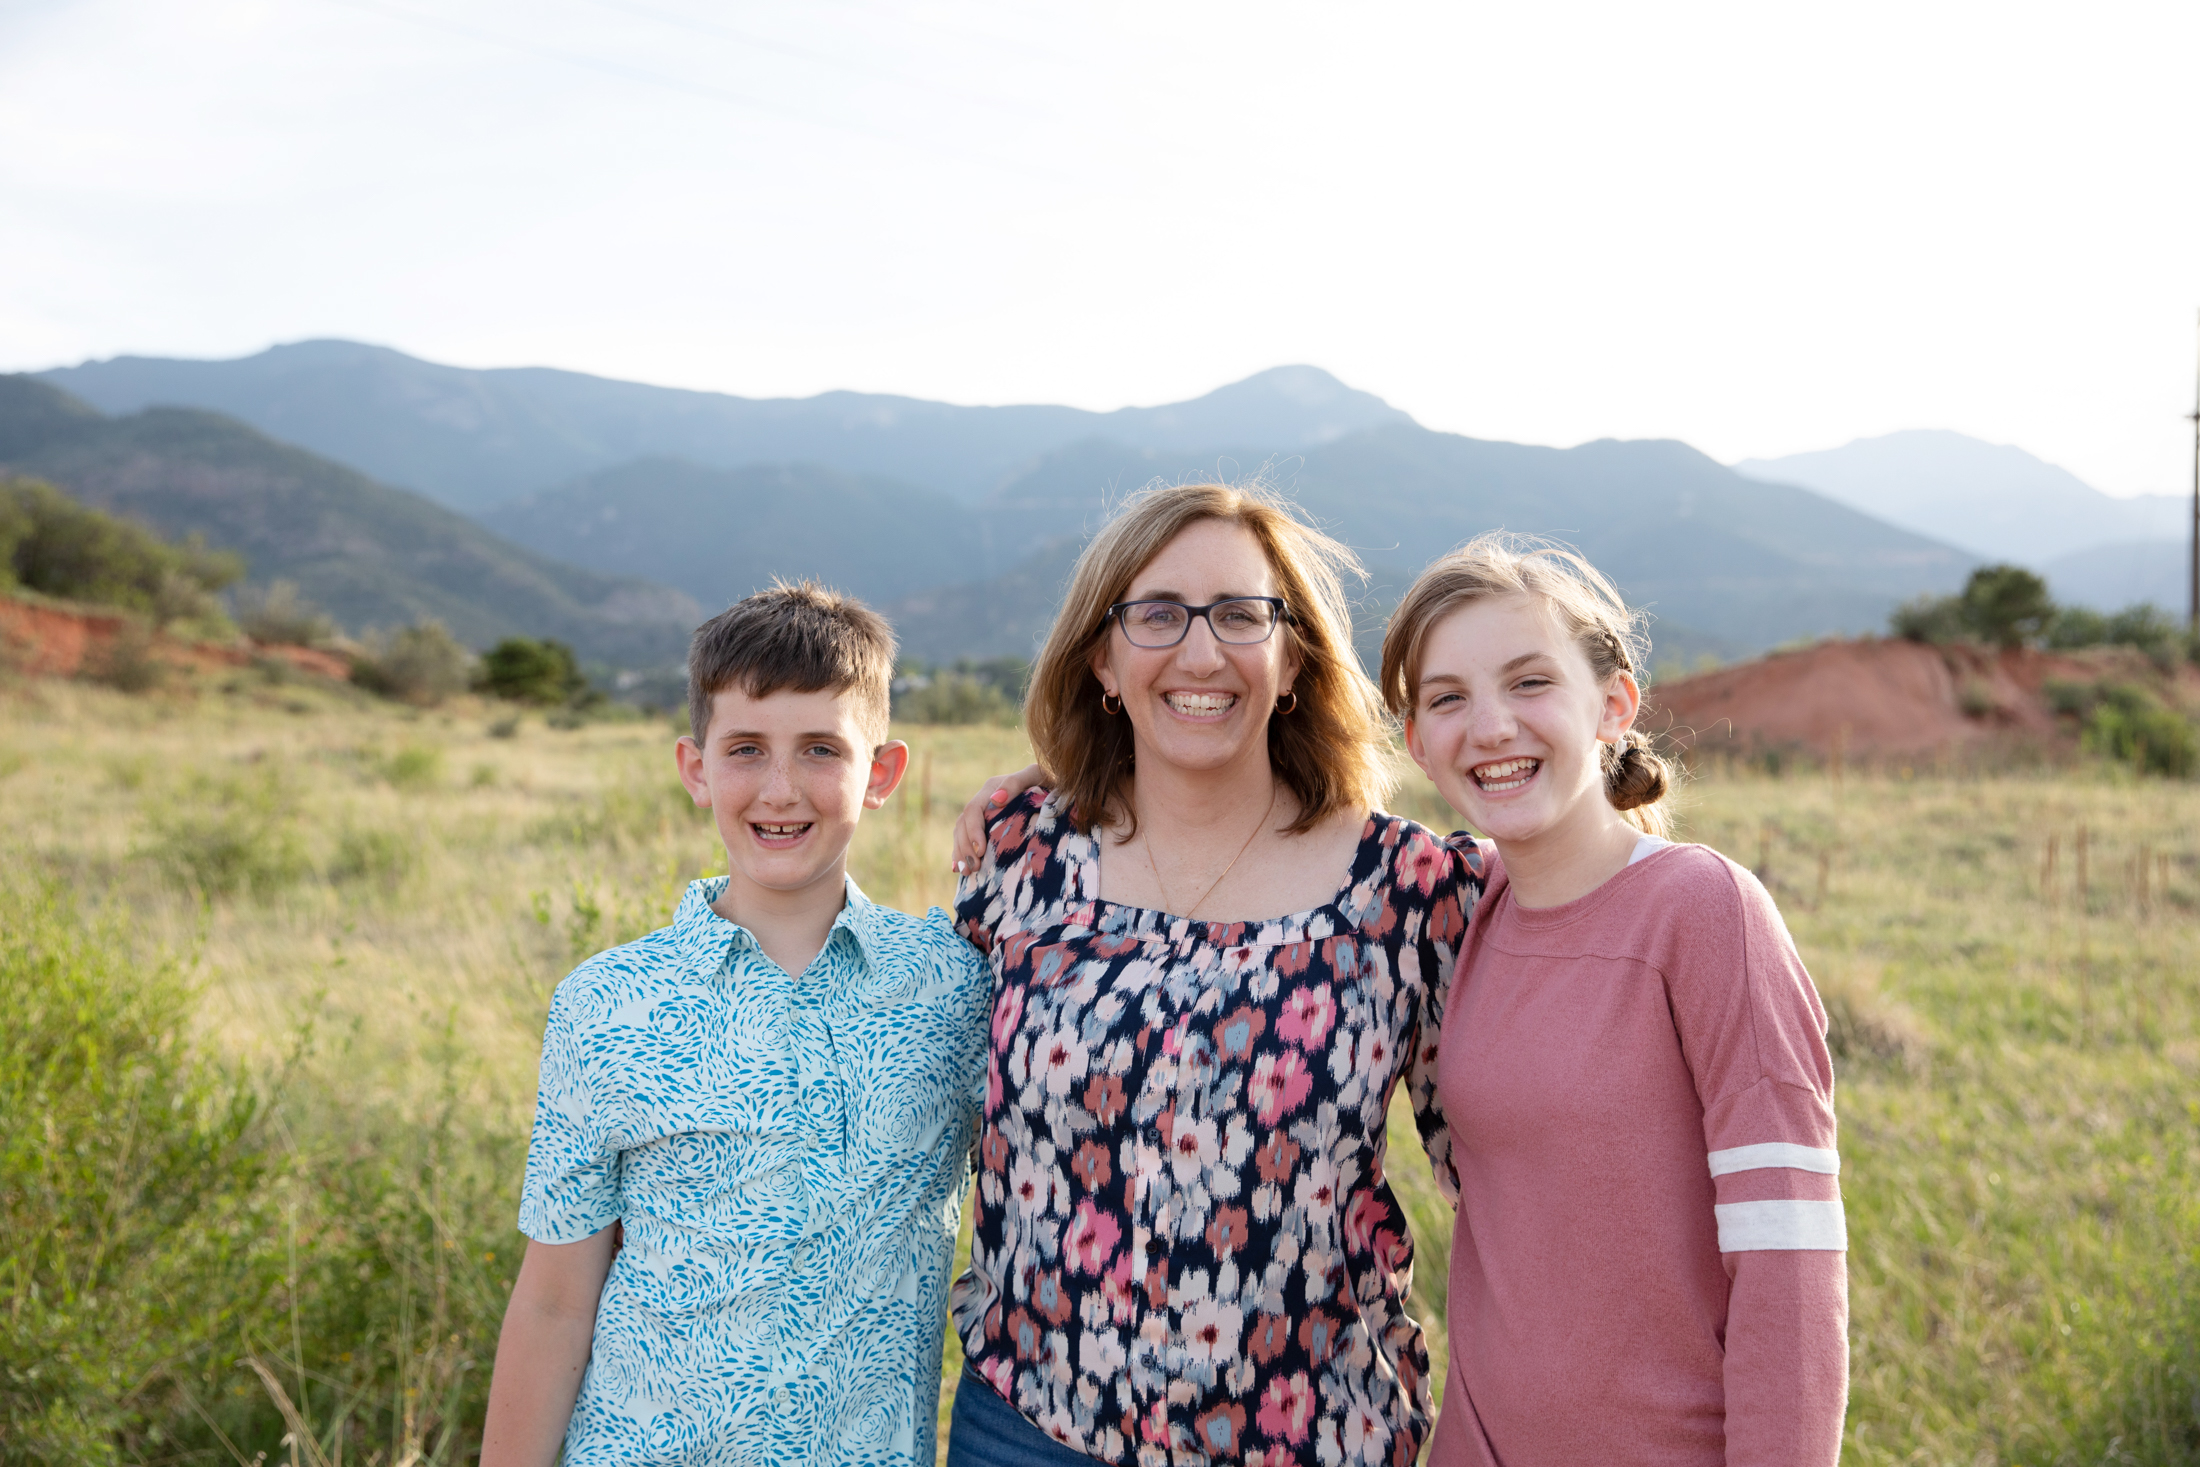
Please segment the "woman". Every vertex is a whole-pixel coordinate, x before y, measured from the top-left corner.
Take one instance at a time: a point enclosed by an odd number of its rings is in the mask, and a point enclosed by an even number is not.
[[[1378,701],[1352,653],[1339,573],[1351,557],[1257,491],[1209,484],[1152,490],[1132,500],[1084,552],[1034,675],[1024,717],[1051,786],[999,801],[957,900],[961,930],[989,956],[997,977],[971,1264],[950,1299],[968,1365],[956,1399],[949,1463],[1245,1461],[1412,1462],[1429,1432],[1427,1356],[1420,1328],[1405,1312],[1412,1240],[1384,1178],[1386,1102],[1403,1077],[1440,1176],[1448,1138],[1431,1088],[1442,991],[1476,886],[1462,859],[1419,826],[1374,811],[1387,788]]]
[[[1450,993],[1438,1080],[1460,1195],[1449,1287],[1450,1370],[1430,1461],[1436,1467],[1551,1467],[1593,1461],[1668,1464],[1834,1464],[1840,1452],[1846,1377],[1845,1237],[1825,1014],[1769,895],[1748,872],[1701,846],[1668,844],[1661,804],[1669,773],[1633,725],[1639,707],[1635,623],[1611,584],[1571,551],[1487,536],[1436,562],[1409,589],[1385,636],[1381,683],[1415,760],[1474,829],[1492,838],[1490,877]]]

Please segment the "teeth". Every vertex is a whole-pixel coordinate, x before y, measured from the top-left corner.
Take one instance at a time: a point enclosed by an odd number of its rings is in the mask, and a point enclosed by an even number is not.
[[[1180,713],[1192,716],[1211,716],[1227,711],[1237,700],[1236,695],[1224,693],[1188,693],[1178,692],[1166,694],[1165,698],[1170,707]]]
[[[1501,792],[1522,787],[1540,766],[1540,760],[1529,758],[1517,758],[1476,767],[1472,773],[1478,784],[1487,792]]]
[[[809,828],[808,823],[779,825],[756,823],[755,828],[764,835],[781,837],[796,835]]]

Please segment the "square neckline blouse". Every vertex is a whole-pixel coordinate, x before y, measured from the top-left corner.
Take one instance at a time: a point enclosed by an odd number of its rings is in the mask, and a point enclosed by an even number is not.
[[[1441,1186],[1451,1186],[1448,1134],[1433,1087],[1442,1004],[1479,880],[1479,856],[1391,813],[1371,812],[1341,883],[1328,902],[1278,917],[1217,922],[1099,897],[1099,833],[1078,834],[1056,798],[1034,789],[991,818],[982,861],[957,892],[957,927],[986,955],[995,977],[970,1265],[951,1291],[951,1312],[971,1368],[1041,1431],[1101,1461],[1288,1462],[1335,1454],[1382,1461],[1418,1453],[1431,1421],[1427,1344],[1406,1303],[1414,1241],[1385,1178],[1389,1095],[1405,1082]]]

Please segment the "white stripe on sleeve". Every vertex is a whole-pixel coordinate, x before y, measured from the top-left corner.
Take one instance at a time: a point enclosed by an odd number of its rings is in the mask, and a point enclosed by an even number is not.
[[[1734,1172],[1774,1168],[1787,1168],[1837,1176],[1841,1167],[1837,1150],[1816,1148],[1781,1142],[1766,1142],[1707,1153],[1710,1175],[1714,1178]]]
[[[1841,1201],[1777,1199],[1714,1205],[1721,1253],[1749,1251],[1846,1251],[1845,1217]]]

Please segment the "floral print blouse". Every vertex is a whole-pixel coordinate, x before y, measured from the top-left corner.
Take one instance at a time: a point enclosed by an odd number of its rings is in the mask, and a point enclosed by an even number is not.
[[[1421,1328],[1406,1312],[1414,1244],[1386,1178],[1386,1104],[1403,1078],[1441,1187],[1457,1193],[1434,1083],[1441,1004],[1479,881],[1479,859],[1410,822],[1379,812],[1368,819],[1345,882],[1326,906],[1258,922],[1202,922],[1099,899],[1099,835],[1081,836],[1050,792],[1034,789],[993,818],[983,861],[958,892],[956,926],[988,955],[995,977],[971,1267],[952,1287],[950,1307],[970,1365],[1025,1417],[1067,1446],[1113,1464],[1413,1462],[1431,1423],[1428,1358]]]

